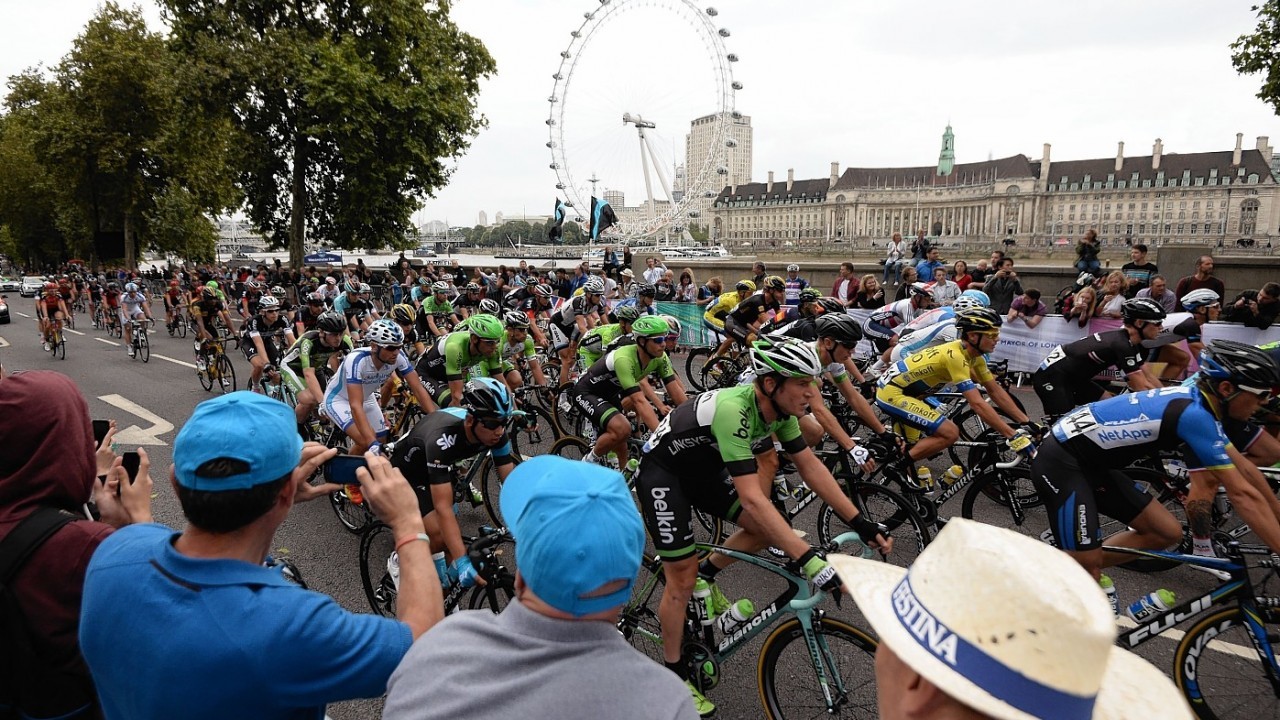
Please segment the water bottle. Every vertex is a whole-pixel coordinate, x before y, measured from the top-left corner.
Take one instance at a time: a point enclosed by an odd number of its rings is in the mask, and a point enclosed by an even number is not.
[[[398,552],[393,551],[387,561],[387,572],[391,579],[393,586],[398,594],[400,577],[400,568],[398,556]]]
[[[623,472],[625,477],[628,479],[634,477],[639,465],[639,459],[632,457],[628,461]]]
[[[1099,580],[1099,584],[1105,593],[1115,615],[1119,615],[1118,596],[1115,588],[1114,583],[1110,577],[1102,574]]]
[[[1170,608],[1176,603],[1176,597],[1173,592],[1165,589],[1160,589],[1149,594],[1132,603],[1125,611],[1129,618],[1136,622],[1141,622]]]
[[[711,625],[713,615],[710,597],[711,593],[709,583],[703,578],[699,577],[695,582],[693,594],[693,599],[698,621],[703,627]]]
[[[438,577],[442,587],[447,587],[451,584],[449,580],[448,566],[446,562],[445,553],[442,551],[433,554],[433,561],[436,571]]]
[[[917,469],[916,475],[917,487],[920,489],[931,492],[933,491],[934,485],[931,470],[927,467],[922,466]]]
[[[1220,516],[1224,517],[1229,515],[1232,507],[1225,488],[1219,485],[1215,494],[1215,507]]]
[[[947,469],[947,470],[942,481],[945,486],[949,486],[960,480],[964,475],[964,468],[958,465],[954,465]]]
[[[363,504],[364,501],[361,489],[359,485],[345,485],[344,488],[345,493],[352,504]]]
[[[754,606],[751,600],[743,598],[738,600],[730,606],[729,610],[716,619],[720,630],[724,635],[729,635],[743,623],[750,619],[754,614]]]

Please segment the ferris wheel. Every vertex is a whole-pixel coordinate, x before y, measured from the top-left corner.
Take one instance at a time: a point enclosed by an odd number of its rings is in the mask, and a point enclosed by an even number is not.
[[[560,59],[549,101],[549,147],[558,189],[581,216],[590,212],[590,197],[612,197],[619,220],[616,228],[625,237],[646,237],[667,229],[681,233],[726,183],[732,154],[738,144],[730,129],[741,116],[734,106],[735,92],[743,86],[733,78],[732,66],[739,58],[723,45],[731,33],[717,22],[719,13],[714,7],[700,8],[689,0],[598,0],[599,6],[584,13]],[[617,207],[619,194],[626,200],[627,210]]]

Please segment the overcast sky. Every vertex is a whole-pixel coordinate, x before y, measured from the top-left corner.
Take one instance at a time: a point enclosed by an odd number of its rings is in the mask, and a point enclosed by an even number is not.
[[[716,25],[731,30],[724,46],[742,59],[734,65],[737,109],[753,119],[755,180],[794,168],[797,178],[827,177],[830,162],[869,168],[934,164],[945,125],[952,123],[958,163],[1023,153],[1038,159],[1044,142],[1052,143],[1056,160],[1111,157],[1122,139],[1128,155],[1149,155],[1154,138],[1162,138],[1166,153],[1231,149],[1239,131],[1249,149],[1257,135],[1268,135],[1280,147],[1280,126],[1272,110],[1254,97],[1261,81],[1234,73],[1227,44],[1256,25],[1248,0],[1076,0],[1072,2],[891,2],[863,0],[703,0],[697,7],[716,6]],[[554,74],[584,11],[599,7],[598,0],[457,0],[453,12],[460,27],[482,39],[497,61],[498,74],[482,85],[480,108],[489,120],[450,180],[414,219],[473,225],[479,212],[540,215],[550,213],[555,192],[546,124]],[[657,154],[678,156],[688,120],[714,109],[714,85],[698,35],[677,14],[639,10],[605,25],[584,51],[565,116],[618,118],[618,106],[649,117],[677,113],[687,118],[656,121]],[[99,4],[94,0],[0,0],[0,77],[39,63],[55,65]],[[577,177],[614,175],[601,184],[624,189],[632,205],[643,190],[635,131],[616,122],[617,136],[584,142],[570,162]],[[159,13],[150,1],[140,4],[154,27],[159,29]],[[586,103],[586,87],[598,95]]]

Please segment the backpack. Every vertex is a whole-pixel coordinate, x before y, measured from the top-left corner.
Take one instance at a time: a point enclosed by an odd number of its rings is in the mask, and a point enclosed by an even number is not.
[[[66,675],[49,668],[45,659],[38,656],[33,646],[26,621],[9,584],[33,553],[47,540],[65,525],[81,518],[73,513],[48,507],[40,507],[25,518],[0,542],[0,646],[6,649],[0,656],[0,719],[23,717],[22,710],[37,710],[22,703],[25,698],[41,700],[56,699],[63,717],[81,717],[81,710],[95,707],[97,699],[83,677]],[[41,714],[56,708],[41,707]]]

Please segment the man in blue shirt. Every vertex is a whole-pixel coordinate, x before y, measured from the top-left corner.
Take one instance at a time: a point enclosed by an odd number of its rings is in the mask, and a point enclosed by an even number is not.
[[[312,487],[306,481],[335,451],[300,441],[292,411],[286,404],[253,393],[237,392],[201,403],[175,439],[171,481],[189,523],[181,534],[157,524],[134,525],[116,532],[98,547],[86,572],[79,640],[108,720],[128,718],[323,718],[326,703],[383,694],[388,678],[415,639],[443,616],[442,597],[412,488],[384,457],[365,455],[369,466],[356,471],[365,495],[397,537],[401,577],[399,620],[349,613],[328,596],[302,589],[262,564],[275,533],[296,501],[326,496],[336,485]]]

